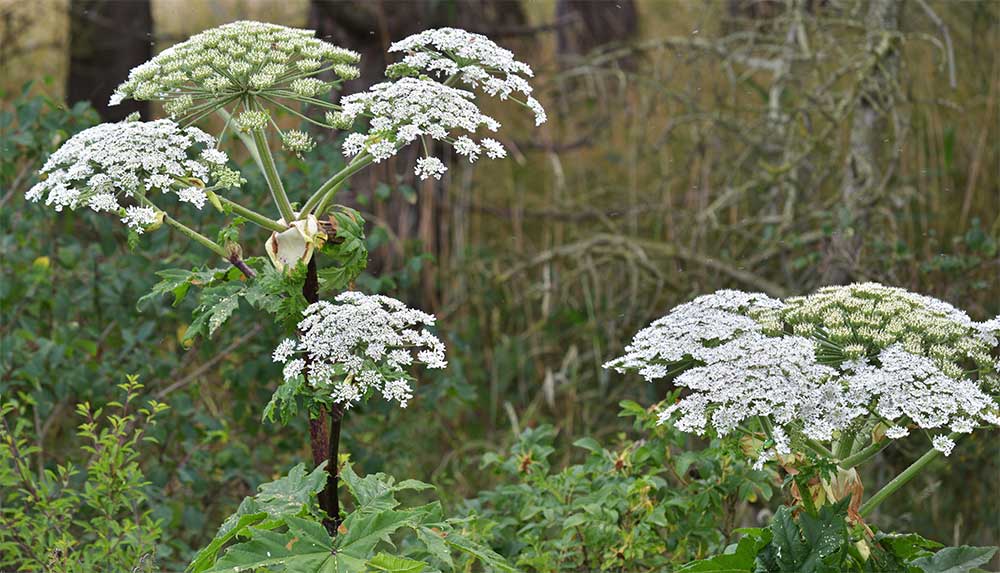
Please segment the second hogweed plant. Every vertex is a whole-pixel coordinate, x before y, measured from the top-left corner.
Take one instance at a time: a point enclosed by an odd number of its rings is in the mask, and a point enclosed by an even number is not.
[[[197,307],[185,338],[214,334],[244,301],[298,334],[276,345],[273,358],[282,365],[282,381],[263,413],[264,420],[284,424],[300,412],[308,416],[314,471],[299,466],[243,503],[190,565],[189,571],[427,571],[452,569],[456,552],[492,571],[511,569],[499,555],[462,535],[459,523],[445,517],[438,502],[401,510],[397,492],[431,487],[413,480],[398,482],[383,474],[360,477],[338,456],[342,418],[353,405],[379,395],[404,407],[414,394],[414,367],[445,368],[445,346],[431,331],[436,318],[392,298],[349,291],[367,263],[363,220],[357,211],[335,203],[337,194],[354,175],[414,144],[424,152],[414,168],[416,177],[440,179],[448,167],[436,153],[446,146],[469,161],[506,158],[507,151],[496,135],[502,125],[480,109],[481,97],[492,97],[520,105],[540,124],[547,118],[531,91],[532,68],[486,37],[456,29],[427,30],[390,46],[403,59],[386,70],[387,80],[361,93],[330,97],[358,74],[359,54],[316,38],[313,31],[243,20],[210,29],[168,49],[133,70],[110,98],[113,106],[127,99],[160,102],[170,118],[146,122],[134,115],[120,123],[102,124],[73,136],[48,159],[28,197],[58,210],[86,209],[108,214],[127,226],[131,243],[167,224],[229,263],[230,267],[162,270],[161,280],[140,304],[171,294],[177,302],[199,288]],[[274,149],[296,154],[309,153],[317,144],[307,132],[281,128],[274,117],[287,113],[316,128],[342,131],[346,166],[306,195],[286,188],[275,164]],[[231,192],[247,183],[221,148],[227,134],[241,140],[266,182],[275,212],[258,212],[237,201]],[[165,212],[172,203],[198,210],[211,207],[231,219],[214,237]],[[248,223],[271,232],[265,243],[246,248],[239,243],[239,228]],[[213,135],[196,126],[213,117],[222,118],[222,131]],[[396,548],[389,538],[408,528],[415,541]],[[337,493],[342,480],[355,502],[347,512]],[[320,301],[320,292],[341,293]]]
[[[732,440],[759,468],[773,463],[784,472],[799,520],[796,524],[788,508],[781,508],[769,530],[747,530],[745,540],[725,555],[692,564],[684,571],[823,571],[941,571],[920,559],[955,560],[955,571],[966,571],[989,560],[996,548],[949,548],[932,557],[929,550],[941,547],[913,536],[902,550],[896,538],[875,531],[864,521],[888,497],[898,491],[938,457],[951,455],[958,439],[978,429],[1000,426],[1000,361],[997,357],[1000,317],[976,323],[966,313],[943,301],[879,283],[824,287],[813,294],[779,300],[757,293],[722,290],[679,306],[638,333],[624,355],[604,365],[620,372],[635,371],[649,381],[667,379],[685,392],[681,398],[659,410],[659,422],[698,435]],[[865,500],[859,469],[896,440],[923,441],[927,452]],[[959,568],[957,555],[970,558]]]

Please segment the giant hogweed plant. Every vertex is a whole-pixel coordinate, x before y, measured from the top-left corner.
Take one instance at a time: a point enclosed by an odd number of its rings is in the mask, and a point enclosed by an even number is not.
[[[765,295],[723,290],[679,306],[638,333],[624,355],[604,365],[620,372],[635,371],[649,381],[666,379],[684,391],[682,396],[659,412],[659,421],[686,432],[729,440],[760,468],[773,464],[783,472],[792,504],[779,510],[770,528],[745,530],[746,536],[726,554],[689,565],[684,571],[967,571],[988,561],[996,548],[947,548],[915,536],[888,535],[865,521],[878,506],[941,456],[949,457],[961,436],[1000,425],[1000,360],[997,356],[1000,317],[979,323],[948,303],[898,288],[869,283],[822,288],[812,295],[778,300]],[[858,469],[897,440],[924,440],[928,451],[866,500]]]
[[[382,474],[360,478],[339,458],[341,420],[352,406],[378,395],[405,407],[413,392],[412,366],[445,367],[445,347],[430,331],[435,318],[385,296],[370,296],[347,290],[366,265],[363,219],[356,211],[335,203],[337,192],[369,165],[386,160],[408,145],[419,145],[425,155],[416,161],[416,177],[440,179],[448,168],[433,152],[446,145],[470,161],[507,156],[502,142],[479,134],[498,131],[500,123],[479,110],[479,97],[487,96],[518,103],[534,114],[536,125],[547,120],[542,106],[531,95],[531,68],[484,36],[455,29],[429,30],[395,43],[388,50],[403,56],[386,70],[387,81],[331,102],[330,93],[357,76],[358,54],[315,38],[315,32],[256,22],[235,22],[197,34],[134,69],[110,99],[113,105],[127,99],[161,102],[170,118],[149,122],[133,116],[123,122],[99,125],[77,134],[50,156],[27,197],[58,210],[86,208],[115,217],[128,228],[130,245],[166,224],[230,264],[158,271],[161,280],[140,304],[171,294],[176,305],[194,290],[200,290],[186,339],[212,335],[244,304],[267,313],[297,335],[278,344],[272,358],[283,365],[283,380],[262,414],[267,421],[285,423],[300,412],[308,415],[314,472],[300,466],[245,501],[191,565],[191,571],[245,571],[260,568],[293,571],[431,571],[451,568],[451,550],[463,551],[493,570],[509,568],[499,556],[460,535],[461,524],[445,519],[438,503],[400,510],[396,492],[429,487],[411,480],[398,483]],[[316,128],[345,131],[342,152],[349,162],[312,192],[286,188],[275,164],[273,147],[295,154],[309,153],[317,144],[306,131],[281,129],[274,117],[287,113]],[[229,134],[242,142],[265,179],[275,212],[262,213],[242,205],[236,192],[247,181],[231,166],[221,144]],[[211,206],[229,219],[214,238],[167,213],[169,203],[200,210]],[[249,223],[271,232],[265,243],[252,250],[268,255],[245,257],[239,231]],[[391,536],[408,527],[418,540],[392,553]],[[356,503],[346,517],[337,493],[342,475]],[[213,115],[221,117],[225,125],[216,136],[196,126]],[[337,293],[329,300],[320,300],[320,293]]]

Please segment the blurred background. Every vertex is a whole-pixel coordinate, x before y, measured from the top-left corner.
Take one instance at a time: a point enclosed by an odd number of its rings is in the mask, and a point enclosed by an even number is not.
[[[535,130],[527,116],[501,106],[488,111],[503,121],[512,161],[457,163],[442,182],[413,182],[405,153],[358,179],[340,198],[366,217],[371,261],[358,289],[388,293],[436,314],[451,355],[448,370],[426,376],[407,410],[370,405],[345,421],[345,448],[362,468],[434,482],[452,507],[497,483],[496,474],[479,468],[482,454],[507,448],[524,429],[548,423],[558,428],[554,464],[577,461],[576,438],[610,439],[632,428],[618,417],[619,400],[654,404],[670,389],[602,370],[636,331],[677,304],[723,287],[778,295],[805,294],[824,284],[874,280],[943,298],[982,320],[1000,314],[1000,25],[1000,4],[994,0],[649,0],[589,1],[429,0],[425,2],[285,0],[1,0],[0,9],[3,157],[0,197],[3,260],[0,391],[32,400],[39,446],[54,460],[75,447],[72,403],[113,399],[124,373],[139,373],[149,395],[172,406],[157,430],[156,455],[142,461],[167,535],[162,560],[180,563],[208,539],[243,497],[309,455],[304,419],[284,429],[261,425],[259,414],[281,376],[269,353],[283,334],[246,310],[211,339],[185,349],[180,342],[191,308],[135,304],[163,268],[205,263],[207,253],[164,228],[130,252],[122,229],[85,212],[54,214],[22,199],[41,161],[69,135],[102,120],[118,120],[133,110],[155,118],[163,111],[140,103],[107,108],[109,95],[131,68],[191,34],[229,21],[251,19],[314,29],[322,37],[363,54],[362,77],[344,87],[349,93],[381,80],[388,44],[427,27],[454,26],[486,34],[535,67],[537,96],[549,112],[549,122]],[[949,544],[1000,544],[1000,444],[995,430],[965,438],[954,454],[884,505],[873,520],[886,529],[911,530]],[[321,144],[308,156],[283,160],[288,188],[306,193],[341,163],[337,133],[316,133]],[[888,451],[865,482],[871,491],[922,453],[920,443]],[[239,200],[264,205],[266,185],[249,169]],[[263,235],[244,237],[244,248],[261,255]],[[217,229],[220,219],[205,211],[198,221],[203,229]]]

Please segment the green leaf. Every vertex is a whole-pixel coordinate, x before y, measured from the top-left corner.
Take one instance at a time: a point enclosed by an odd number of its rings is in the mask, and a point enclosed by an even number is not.
[[[844,558],[849,540],[849,534],[845,519],[848,498],[832,505],[823,506],[815,517],[805,512],[801,513],[798,524],[793,520],[791,510],[787,507],[781,507],[776,514],[770,527],[773,537],[772,542],[762,550],[758,556],[758,570],[771,571],[799,571],[804,573],[834,571]]]
[[[603,449],[598,442],[594,439],[589,437],[585,437],[577,440],[573,444],[574,446],[585,449],[591,452],[599,454],[603,452]]]
[[[137,309],[141,309],[146,304],[157,300],[165,294],[173,294],[173,304],[174,308],[183,301],[192,285],[206,285],[211,283],[219,273],[224,273],[228,269],[212,269],[199,271],[195,270],[175,269],[165,269],[155,273],[161,280],[152,287],[150,292],[138,299],[137,304]]]
[[[997,551],[998,547],[983,547],[961,546],[942,549],[932,556],[922,557],[911,562],[908,564],[919,568],[925,573],[966,573],[988,562]]]
[[[262,421],[279,422],[285,426],[296,415],[298,408],[296,397],[305,384],[305,380],[303,376],[298,376],[291,380],[286,380],[281,383],[275,391],[263,410]]]
[[[453,567],[453,562],[450,551],[444,540],[446,535],[443,529],[426,526],[421,526],[414,529],[419,541],[421,541],[430,555],[444,563],[449,567]]]
[[[430,489],[434,486],[415,480],[408,480],[395,484],[393,478],[382,473],[369,474],[362,478],[356,474],[350,464],[346,464],[341,470],[340,476],[357,502],[356,512],[367,513],[390,510],[400,505],[393,495],[397,491]]]
[[[338,210],[328,214],[335,227],[335,234],[324,245],[323,252],[334,260],[334,264],[318,271],[318,276],[324,290],[344,290],[365,270],[368,260],[368,251],[364,242],[364,220],[357,211],[339,205]]]
[[[343,573],[349,571],[364,571],[360,567],[348,568],[342,567],[340,556],[333,551],[333,541],[321,524],[312,521],[289,516],[286,520],[288,531],[281,533],[253,528],[250,541],[236,545],[228,549],[225,554],[208,573],[238,573],[278,565],[283,566],[285,570],[300,573]]]
[[[219,550],[227,543],[239,535],[246,536],[251,526],[256,526],[255,531],[263,529],[273,529],[284,524],[287,518],[299,515],[311,504],[313,497],[325,487],[327,475],[325,462],[307,475],[304,464],[299,464],[290,470],[286,476],[275,481],[263,484],[259,488],[259,493],[254,497],[245,498],[235,513],[224,521],[212,542],[198,553],[188,569],[189,573],[199,573],[206,570],[212,565]]]
[[[678,569],[676,573],[748,573],[752,571],[758,554],[771,540],[771,533],[767,530],[759,530],[760,534],[752,535],[746,535],[740,539],[735,549],[732,553],[720,555],[690,563]]]
[[[516,571],[503,557],[487,547],[472,541],[454,531],[443,537],[444,542],[450,546],[472,556],[488,569],[510,572]]]
[[[227,283],[219,286],[208,287],[201,292],[198,305],[194,311],[192,321],[184,335],[184,341],[192,340],[200,334],[210,336],[224,323],[228,320],[238,307],[240,297],[243,285],[239,283],[231,284]]]
[[[367,563],[368,567],[376,571],[382,571],[388,573],[421,573],[428,565],[423,562],[383,553],[380,553]]]
[[[375,513],[352,513],[345,519],[340,528],[341,532],[336,539],[335,548],[339,554],[343,554],[359,559],[364,562],[378,543],[383,541],[388,542],[392,534],[402,527],[415,524],[412,515],[407,512],[401,512],[391,510]]]
[[[876,540],[881,546],[900,559],[906,561],[933,554],[931,553],[943,547],[941,543],[923,538],[922,536],[913,533],[903,534],[894,533],[890,534],[884,534],[880,532],[876,536]]]

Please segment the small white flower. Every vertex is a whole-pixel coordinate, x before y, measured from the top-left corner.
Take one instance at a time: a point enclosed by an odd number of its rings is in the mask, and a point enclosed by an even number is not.
[[[90,208],[96,212],[104,212],[102,211],[115,212],[121,208],[114,194],[110,193],[99,193],[92,196],[87,203]]]
[[[547,115],[540,102],[533,97],[528,97],[526,103],[529,108],[535,115],[535,125],[539,126],[547,121]]]
[[[296,341],[293,339],[285,339],[276,347],[272,355],[273,362],[279,362],[284,363],[296,352]]]
[[[468,157],[470,163],[475,162],[479,154],[482,150],[480,146],[467,136],[464,135],[457,138],[453,144],[456,153]]]
[[[125,224],[137,233],[142,234],[147,226],[157,222],[158,217],[156,211],[150,207],[130,206],[125,209],[125,215],[121,218],[121,222]]]
[[[202,152],[201,157],[204,160],[208,163],[215,165],[220,165],[225,164],[228,160],[227,154],[217,149],[207,149]]]
[[[459,152],[465,155],[479,152],[479,146],[467,135],[459,135],[455,132],[475,133],[481,126],[494,131],[500,127],[496,120],[482,113],[470,92],[446,86],[431,80],[405,77],[396,81],[376,84],[367,91],[346,96],[340,100],[341,111],[326,118],[329,124],[336,126],[350,126],[358,116],[370,117],[370,126],[368,135],[352,134],[345,139],[343,150],[346,155],[353,156],[364,151],[380,161],[392,156],[403,146],[423,135],[442,142],[452,136],[461,141]]]
[[[867,283],[824,288],[811,295],[778,301],[762,295],[723,290],[679,306],[638,333],[622,355],[604,365],[619,371],[635,371],[650,381],[672,375],[674,385],[689,389],[682,399],[659,412],[658,423],[670,422],[680,430],[701,435],[710,429],[722,437],[764,415],[773,422],[774,454],[789,453],[794,442],[790,433],[827,443],[839,432],[852,431],[875,418],[888,421],[887,438],[899,439],[908,435],[912,427],[970,433],[979,425],[1000,425],[1000,406],[985,388],[996,378],[993,354],[997,350],[965,313],[946,303],[897,288]],[[954,444],[947,436],[937,436],[933,445],[947,455]],[[971,363],[979,376],[968,375]]]
[[[499,159],[507,157],[507,151],[499,141],[491,138],[483,138],[480,142],[485,151],[487,156],[492,159]]]
[[[415,173],[422,181],[432,177],[435,179],[440,180],[443,174],[448,170],[441,160],[435,157],[423,157],[416,160]]]
[[[949,456],[955,446],[955,441],[945,435],[937,435],[932,440],[933,449],[934,449],[940,452],[945,456]]]
[[[899,426],[890,426],[885,432],[885,436],[891,439],[900,439],[909,435],[909,431],[907,428]]]
[[[340,79],[350,79],[357,76],[358,54],[335,46],[315,37],[315,31],[252,21],[238,21],[207,30],[161,52],[147,62],[131,70],[128,80],[121,84],[112,96],[111,105],[119,103],[126,97],[138,100],[159,100],[168,102],[168,113],[182,114],[205,100],[217,101],[243,95],[301,98],[322,96],[335,85],[311,76],[329,68]]]
[[[182,202],[190,203],[200,210],[204,205],[207,199],[207,196],[204,190],[198,187],[193,186],[177,191],[178,200]]]
[[[301,375],[305,367],[305,361],[302,359],[295,359],[286,363],[283,369],[283,375],[285,380],[291,380],[296,378]]]

